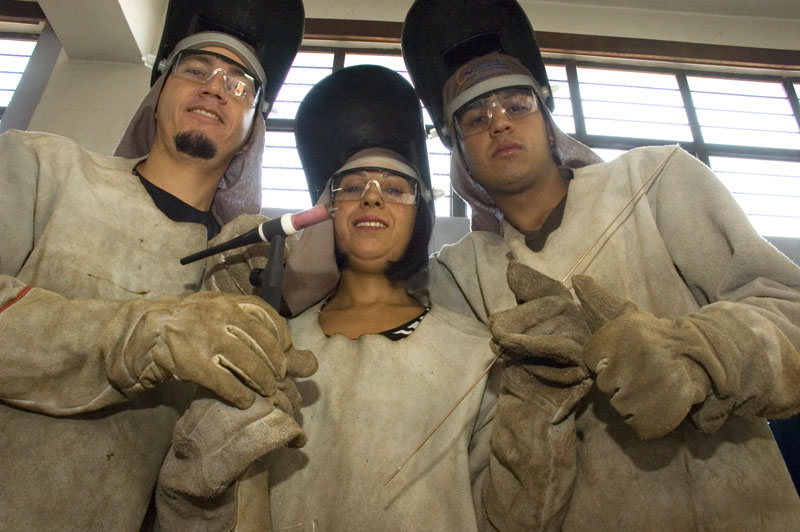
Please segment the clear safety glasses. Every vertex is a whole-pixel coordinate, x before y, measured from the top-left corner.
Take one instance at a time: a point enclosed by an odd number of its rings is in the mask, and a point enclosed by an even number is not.
[[[389,171],[382,168],[364,167],[360,168],[349,169],[334,175],[331,181],[331,199],[332,203],[351,201],[359,201],[365,196],[370,185],[374,185],[384,202],[390,203],[416,205],[418,196],[418,187],[417,180],[410,176],[394,171]]]
[[[456,126],[462,138],[468,137],[489,129],[495,109],[502,113],[510,120],[517,120],[538,111],[538,102],[532,87],[519,87],[499,90],[471,101],[454,113]]]
[[[206,84],[219,74],[223,75],[223,84],[226,94],[250,106],[254,106],[258,98],[261,88],[261,83],[252,72],[242,65],[223,55],[208,51],[200,50],[183,50],[177,54],[173,64],[172,75],[201,84]]]

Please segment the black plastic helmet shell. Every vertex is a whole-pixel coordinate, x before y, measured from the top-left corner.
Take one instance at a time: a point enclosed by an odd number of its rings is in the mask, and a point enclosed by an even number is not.
[[[177,43],[187,36],[204,31],[212,31],[226,33],[253,47],[254,51],[266,74],[267,82],[264,88],[264,98],[271,108],[285,79],[302,41],[305,15],[302,0],[170,0],[166,16],[165,23],[151,78],[151,86],[159,77],[158,65],[170,54]]]
[[[331,74],[317,83],[308,93],[299,106],[295,122],[296,145],[307,180],[312,203],[316,204],[329,178],[356,152],[366,148],[381,147],[393,150],[405,157],[417,169],[424,184],[430,191],[431,182],[426,142],[426,136],[420,103],[410,83],[399,74],[385,67],[374,65],[359,65],[345,68]]]
[[[448,148],[452,148],[452,138],[443,134],[444,118],[442,91],[445,83],[459,67],[473,58],[496,51],[515,57],[531,72],[546,95],[546,105],[553,111],[554,103],[547,75],[534,31],[524,11],[515,0],[416,0],[407,14],[402,31],[402,53],[411,78],[421,99],[433,120],[442,141]]]

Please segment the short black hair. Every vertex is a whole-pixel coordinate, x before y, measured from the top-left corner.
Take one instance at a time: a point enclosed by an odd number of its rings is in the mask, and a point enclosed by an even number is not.
[[[420,199],[416,209],[416,214],[410,242],[403,255],[398,261],[390,261],[384,271],[384,275],[392,282],[405,281],[417,273],[427,268],[429,260],[429,254],[428,249],[433,230],[433,213],[424,200]],[[335,255],[337,266],[340,271],[347,266],[347,255],[336,250]]]
[[[383,272],[389,280],[393,282],[407,280],[413,275],[427,268],[429,260],[429,254],[428,249],[433,229],[433,215],[425,201],[420,199],[417,208],[414,225],[410,242],[403,256],[397,261],[391,261]]]

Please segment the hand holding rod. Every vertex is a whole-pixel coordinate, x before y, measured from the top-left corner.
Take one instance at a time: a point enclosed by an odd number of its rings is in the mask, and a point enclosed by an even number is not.
[[[269,242],[274,235],[289,236],[295,234],[301,229],[321,222],[331,218],[331,214],[327,205],[318,205],[310,209],[292,214],[285,214],[278,218],[266,221],[255,228],[235,238],[180,259],[180,264],[185,265],[221,252],[260,242]]]

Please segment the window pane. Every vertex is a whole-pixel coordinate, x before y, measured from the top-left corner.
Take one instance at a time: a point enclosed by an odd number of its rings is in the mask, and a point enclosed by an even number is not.
[[[779,236],[800,238],[800,162],[773,161],[722,157],[710,157],[711,166],[720,179],[733,194],[758,232],[765,236]]]
[[[7,107],[17,87],[31,55],[36,44],[36,40],[0,39],[0,107]]]
[[[333,62],[333,53],[305,52],[299,52],[296,57],[284,83],[278,94],[276,101],[268,117],[274,119],[294,119],[298,106],[313,85],[332,72]]]
[[[625,150],[601,149],[597,149],[593,148],[593,150],[596,154],[602,158],[604,162],[608,162],[612,160],[625,153]]]
[[[290,132],[282,132],[268,131],[266,137],[266,145],[263,159],[262,182],[262,206],[295,210],[303,210],[311,207],[311,200],[307,190],[307,185],[296,149],[294,133]]]
[[[691,76],[687,78],[705,142],[711,143],[793,149],[800,149],[800,131],[783,86],[778,82],[755,81]]]
[[[559,65],[546,65],[546,69],[553,93],[555,108],[553,114],[557,127],[566,133],[575,134],[575,126],[568,82],[567,77],[566,67]]]
[[[28,57],[31,55],[36,44],[36,40],[5,39],[0,39],[0,56],[23,56]]]
[[[431,174],[432,187],[444,193],[441,197],[435,200],[435,208],[437,216],[451,216],[451,210],[450,204],[452,195],[450,177],[450,153],[441,142],[438,138],[428,139],[427,144],[430,170]]]
[[[676,77],[672,74],[666,74],[580,67],[578,71],[584,115],[588,134],[657,139],[691,141],[692,137]]]
[[[0,90],[4,90],[13,92],[16,88],[22,76],[21,74],[15,74],[4,72],[0,72]]]

